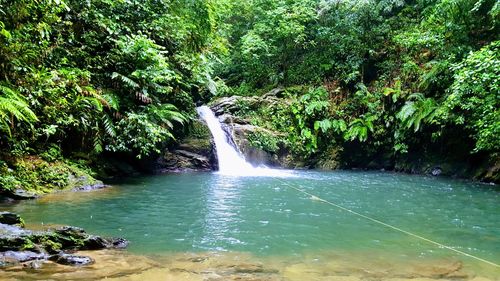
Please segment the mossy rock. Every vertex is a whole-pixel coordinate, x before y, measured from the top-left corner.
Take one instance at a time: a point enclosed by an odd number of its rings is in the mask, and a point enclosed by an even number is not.
[[[94,262],[90,258],[84,257],[68,255],[68,252],[83,250],[94,250],[110,248],[125,248],[128,244],[127,240],[120,238],[105,238],[88,234],[82,229],[77,227],[67,226],[55,229],[51,229],[43,231],[32,231],[13,225],[0,224],[0,259],[5,258],[12,258],[14,261],[21,262],[32,259],[30,257],[38,257],[41,259],[45,259],[49,258],[58,263],[70,265],[85,265]],[[13,215],[21,221],[20,217],[14,214],[8,215],[10,219]],[[5,264],[2,266],[9,266],[9,264]]]
[[[82,169],[79,165],[68,160],[61,160],[52,162],[48,162],[37,156],[29,156],[16,159],[10,163],[9,169],[3,169],[0,173],[0,191],[6,195],[15,199],[31,199],[37,197],[35,196],[57,191],[73,189],[83,186],[103,185],[91,175],[89,170]]]
[[[24,227],[25,224],[22,218],[18,215],[14,213],[6,212],[0,212],[0,222],[1,224],[14,225],[21,227]]]

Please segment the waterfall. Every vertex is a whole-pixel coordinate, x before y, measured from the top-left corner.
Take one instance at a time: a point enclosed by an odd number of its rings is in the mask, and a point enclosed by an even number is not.
[[[219,172],[227,174],[236,174],[240,171],[244,171],[253,168],[249,163],[248,164],[245,160],[227,140],[225,132],[223,130],[219,121],[211,110],[206,106],[202,106],[197,109],[198,113],[202,119],[206,122],[209,128],[214,139],[219,165]]]
[[[292,175],[292,172],[288,171],[266,168],[268,167],[255,167],[248,163],[244,158],[229,142],[225,132],[222,128],[221,124],[209,107],[205,106],[197,107],[197,111],[199,115],[206,123],[214,139],[218,161],[219,167],[219,173],[224,175],[243,176],[268,176],[287,177]]]

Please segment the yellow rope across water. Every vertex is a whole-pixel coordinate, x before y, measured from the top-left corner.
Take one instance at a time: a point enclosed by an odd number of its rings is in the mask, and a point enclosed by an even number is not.
[[[452,251],[468,257],[472,258],[490,265],[496,267],[500,267],[500,265],[496,263],[487,260],[473,255],[462,251],[432,240],[389,224],[379,220],[357,212],[339,205],[327,200],[321,198],[290,184],[289,183],[278,178],[275,178],[276,180],[297,191],[304,194],[310,196],[310,199],[325,203],[347,212],[384,226],[389,228],[403,233],[413,237],[427,242],[435,245]]]

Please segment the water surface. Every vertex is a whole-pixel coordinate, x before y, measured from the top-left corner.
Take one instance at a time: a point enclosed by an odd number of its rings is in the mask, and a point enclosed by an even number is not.
[[[332,172],[297,171],[289,178],[224,176],[216,173],[192,173],[134,178],[121,185],[105,190],[87,193],[56,194],[41,199],[3,207],[24,217],[28,224],[68,224],[83,227],[89,232],[103,235],[124,237],[130,240],[129,253],[141,255],[175,255],[189,253],[246,253],[260,259],[289,260],[322,259],[337,254],[347,257],[369,257],[380,261],[396,260],[404,262],[441,260],[458,261],[495,275],[497,269],[365,219],[315,199],[294,189],[290,185],[354,211],[490,261],[500,264],[500,205],[499,194],[495,187],[463,181],[392,173],[336,171]]]

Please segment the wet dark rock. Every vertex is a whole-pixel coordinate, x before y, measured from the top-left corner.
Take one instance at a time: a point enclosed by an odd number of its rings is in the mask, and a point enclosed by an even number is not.
[[[12,198],[7,196],[6,196],[5,192],[0,192],[0,204],[15,204],[16,202],[17,201]]]
[[[84,246],[83,244],[82,249],[89,250],[96,250],[108,248],[110,247],[110,242],[105,239],[101,237],[92,235],[83,241]]]
[[[212,170],[212,166],[211,162],[207,157],[187,151],[181,150],[175,150],[173,151],[168,151],[164,153],[163,157],[159,160],[162,172],[175,172],[198,171],[208,171]]]
[[[94,261],[92,258],[85,256],[76,255],[61,253],[62,254],[55,255],[50,257],[50,260],[63,265],[79,266],[83,266],[88,265],[94,263]]]
[[[129,243],[129,241],[123,238],[107,238],[108,242],[109,240],[112,247],[112,248],[119,249],[123,249],[127,247]]]
[[[8,212],[0,212],[0,224],[24,226],[24,223],[20,216],[16,214]]]
[[[88,237],[88,235],[82,228],[71,226],[64,226],[59,228],[54,231],[55,233],[61,235],[61,236],[76,239],[84,239]]]
[[[121,249],[127,247],[129,242],[125,239],[121,238],[105,238],[97,236],[91,235],[83,241],[83,245],[79,249],[86,250],[97,250],[109,248]]]

